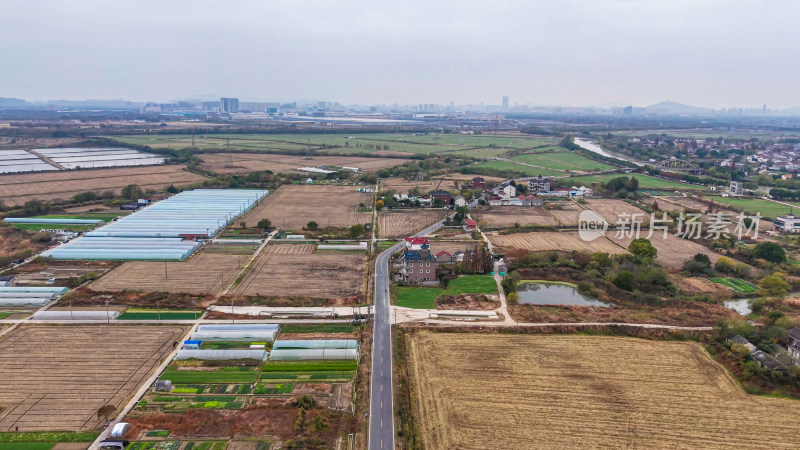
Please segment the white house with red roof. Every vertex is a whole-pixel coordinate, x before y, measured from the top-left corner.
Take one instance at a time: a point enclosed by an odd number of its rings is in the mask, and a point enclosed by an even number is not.
[[[421,237],[406,237],[405,240],[406,249],[412,251],[417,250],[426,249],[430,248],[431,243],[427,238]]]

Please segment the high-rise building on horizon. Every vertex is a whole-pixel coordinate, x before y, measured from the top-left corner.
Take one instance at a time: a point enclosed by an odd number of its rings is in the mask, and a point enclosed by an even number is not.
[[[506,110],[509,108],[509,97],[507,96],[503,96],[502,99],[502,107],[505,111]]]
[[[239,113],[239,102],[238,98],[220,98],[220,111],[230,113]]]

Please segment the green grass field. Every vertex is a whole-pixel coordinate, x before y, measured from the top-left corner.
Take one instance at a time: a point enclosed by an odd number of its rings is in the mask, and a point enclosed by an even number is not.
[[[52,224],[13,224],[12,226],[17,229],[21,230],[32,231],[39,231],[45,229],[55,229],[71,231],[76,232],[83,232],[91,230],[95,226],[89,225],[74,225]]]
[[[495,169],[505,171],[520,173],[526,176],[537,176],[541,174],[543,176],[565,176],[567,172],[528,166],[508,161],[491,161],[489,162],[479,164],[472,167]]]
[[[275,372],[301,372],[305,373],[314,372],[326,372],[349,371],[356,371],[358,362],[354,361],[271,361],[262,366],[262,372],[266,373]]]
[[[11,448],[16,448],[17,443],[47,443],[70,442],[92,442],[96,438],[98,434],[94,432],[76,432],[64,431],[42,432],[0,432],[0,449]],[[6,443],[13,443],[14,446],[6,445]]]
[[[0,312],[0,320],[2,320],[7,318],[13,314],[15,313],[7,312]]]
[[[534,136],[513,136],[432,134],[426,135],[395,134],[391,133],[371,134],[201,134],[195,136],[195,145],[200,149],[221,150],[227,148],[229,138],[231,149],[266,151],[276,152],[303,151],[308,147],[321,153],[338,153],[361,154],[384,150],[420,154],[456,152],[462,151],[471,152],[477,147],[489,148],[526,149],[552,144],[554,139]],[[191,146],[192,136],[185,134],[164,134],[166,135],[122,136],[114,138],[124,144],[145,145],[154,148],[166,148],[179,149]],[[333,149],[326,149],[322,146],[337,146]],[[355,139],[348,139],[351,135]],[[477,152],[478,157],[483,157]]]
[[[206,371],[179,371],[171,367],[161,375],[160,379],[172,381],[174,384],[233,383],[252,383],[256,381],[258,377],[258,372],[254,371],[237,372],[229,371],[210,372]]]
[[[601,175],[595,175],[572,177],[565,180],[571,185],[584,185],[588,186],[592,183],[597,183],[606,182],[614,178],[635,176],[638,180],[641,189],[645,189],[700,190],[706,189],[704,187],[688,184],[673,182],[641,174],[605,174]]]
[[[55,214],[36,216],[34,218],[67,219],[96,220],[102,220],[106,222],[110,222],[117,217],[128,215],[128,211],[119,211],[117,212],[89,213],[72,215],[68,214]]]
[[[485,275],[466,275],[451,281],[446,289],[434,287],[394,287],[393,290],[397,306],[421,309],[435,309],[435,299],[440,295],[479,294],[493,294],[497,293],[497,286],[495,281],[491,276]]]
[[[754,214],[758,212],[761,216],[774,219],[775,217],[785,215],[789,213],[800,214],[800,203],[793,207],[762,199],[736,198],[714,197],[712,198],[715,202],[742,208],[747,214]]]
[[[288,324],[282,326],[280,330],[283,333],[352,333],[358,330],[359,327],[348,324]]]
[[[721,284],[731,289],[736,292],[743,293],[753,293],[758,291],[761,289],[759,287],[752,284],[743,280],[737,278],[733,278],[712,277],[710,280],[719,284]]]
[[[203,313],[202,311],[192,312],[172,312],[166,311],[158,313],[159,312],[127,312],[127,311],[117,317],[117,320],[194,320],[200,317]]]
[[[10,444],[5,444],[0,443],[0,449],[6,448],[18,450],[49,450],[53,448],[57,443],[31,442],[17,442]],[[8,445],[8,447],[4,446]]]
[[[579,154],[566,151],[565,150],[552,153],[543,153],[518,155],[511,158],[512,160],[558,170],[605,170],[612,169],[612,166],[587,158]]]

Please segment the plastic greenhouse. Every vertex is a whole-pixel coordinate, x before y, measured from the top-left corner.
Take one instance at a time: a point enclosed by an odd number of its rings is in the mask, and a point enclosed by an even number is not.
[[[226,189],[199,189],[181,193],[112,222],[79,238],[43,253],[42,255],[64,260],[78,259],[87,260],[183,260],[193,253],[201,243],[184,237],[208,236],[212,237],[235,219],[249,210],[268,194],[268,190]]]
[[[358,360],[358,350],[354,349],[273,349],[270,353],[269,359],[277,361],[282,360]]]
[[[191,335],[191,340],[212,341],[273,341],[277,330],[199,330]]]
[[[119,314],[119,312],[111,310],[107,311],[93,310],[95,311],[77,310],[73,311],[69,310],[58,310],[56,311],[50,310],[38,311],[33,314],[32,318],[35,320],[108,320],[115,319]]]
[[[279,324],[259,323],[248,323],[244,324],[204,324],[198,325],[197,331],[224,330],[222,331],[239,330],[273,330],[277,331],[279,328]]]

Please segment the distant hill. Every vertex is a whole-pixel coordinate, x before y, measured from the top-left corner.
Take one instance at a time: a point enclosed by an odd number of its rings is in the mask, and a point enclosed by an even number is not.
[[[0,107],[12,107],[27,106],[30,104],[26,101],[21,99],[0,97]]]
[[[695,115],[708,114],[712,112],[712,109],[691,106],[671,101],[666,101],[645,107],[645,112],[651,114],[674,115]]]

